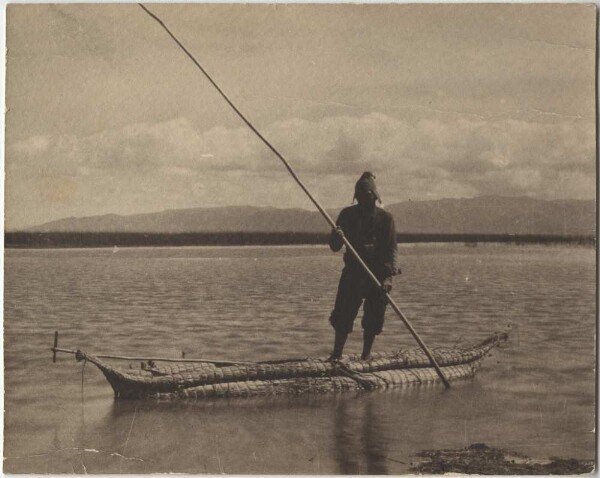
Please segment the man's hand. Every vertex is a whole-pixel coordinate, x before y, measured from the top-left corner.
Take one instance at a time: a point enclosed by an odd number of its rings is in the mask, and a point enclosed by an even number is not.
[[[340,250],[344,244],[344,234],[341,226],[338,225],[332,229],[329,239],[329,245],[332,251],[336,252]]]
[[[336,234],[341,238],[345,238],[344,233],[341,227],[342,226],[336,226],[336,227],[332,229],[332,232]]]
[[[392,289],[392,278],[390,277],[386,277],[382,282],[382,289],[385,293],[389,293]]]

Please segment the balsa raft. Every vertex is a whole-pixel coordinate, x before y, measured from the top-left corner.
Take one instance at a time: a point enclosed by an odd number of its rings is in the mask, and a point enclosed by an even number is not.
[[[420,349],[382,353],[374,353],[369,361],[362,361],[358,355],[344,356],[342,360],[335,362],[312,358],[259,362],[214,362],[198,359],[145,359],[140,369],[112,367],[104,359],[123,359],[134,361],[142,358],[93,355],[80,351],[58,348],[56,335],[52,352],[74,353],[78,361],[84,360],[97,366],[113,388],[115,399],[195,399],[241,397],[333,392],[355,390],[372,390],[440,383],[441,379],[428,358]],[[439,348],[431,351],[448,380],[454,381],[473,377],[487,354],[500,343],[507,340],[507,333],[497,333],[471,348]],[[160,361],[166,363],[160,366],[155,363]]]

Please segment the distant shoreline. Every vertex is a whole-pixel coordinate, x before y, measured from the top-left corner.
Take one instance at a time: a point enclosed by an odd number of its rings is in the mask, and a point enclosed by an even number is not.
[[[7,232],[4,237],[5,241],[5,248],[37,249],[42,248],[78,248],[160,246],[168,247],[185,246],[231,246],[254,245],[308,245],[327,244],[329,234],[317,233],[292,233],[288,232],[278,233],[231,232],[217,233],[148,233],[52,232],[35,233],[23,232]],[[534,234],[482,234],[402,233],[397,235],[398,243],[462,243],[473,246],[479,243],[542,244],[562,244],[595,245],[596,240],[594,235],[556,235]]]

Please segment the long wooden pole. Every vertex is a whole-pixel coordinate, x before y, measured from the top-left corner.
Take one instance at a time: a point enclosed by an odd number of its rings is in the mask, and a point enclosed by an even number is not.
[[[151,17],[160,24],[167,33],[177,44],[200,70],[242,120],[262,141],[282,162],[291,175],[300,187],[306,194],[332,228],[336,229],[336,224],[325,210],[319,203],[300,179],[287,161],[283,156],[254,126],[241,112],[233,103],[194,57],[174,35],[162,21],[162,20],[140,3],[139,6]],[[450,384],[428,348],[413,328],[405,316],[388,293],[384,293],[389,304],[404,323],[431,362],[446,388],[450,388]],[[381,288],[381,284],[350,243],[347,238],[341,235],[342,240],[347,248],[367,273],[371,279],[377,286]]]

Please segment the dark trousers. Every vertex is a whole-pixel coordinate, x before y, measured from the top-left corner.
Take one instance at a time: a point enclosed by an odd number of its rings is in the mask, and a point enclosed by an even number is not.
[[[383,328],[385,311],[387,302],[384,292],[372,282],[365,272],[347,266],[343,269],[340,279],[334,309],[331,314],[330,322],[335,330],[340,333],[350,333],[353,329],[353,323],[364,300],[362,324],[364,330],[374,335],[379,335]]]

